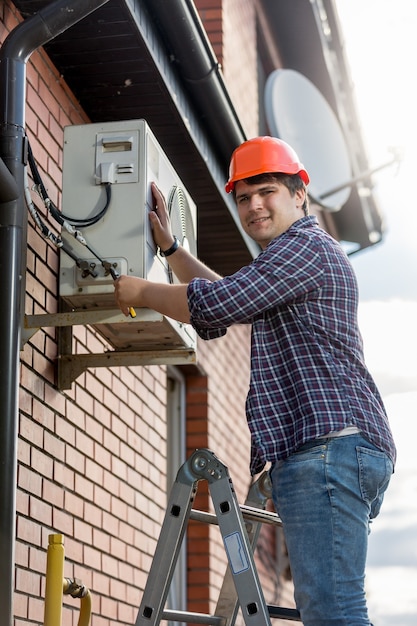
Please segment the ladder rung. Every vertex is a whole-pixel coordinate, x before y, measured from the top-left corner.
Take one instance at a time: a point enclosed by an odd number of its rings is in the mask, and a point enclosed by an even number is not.
[[[283,525],[277,514],[271,511],[267,511],[241,504],[239,505],[244,519],[248,519],[253,521],[257,521],[274,525]],[[212,524],[218,524],[218,519],[216,515],[204,511],[200,511],[195,509],[191,509],[190,518],[199,521]]]
[[[290,621],[296,621],[301,622],[300,614],[299,614],[298,610],[281,607],[273,605],[267,605],[268,612],[271,618],[279,618],[284,619]]]
[[[264,510],[259,509],[243,504],[239,504],[241,511],[244,518],[269,524],[282,526],[282,523],[279,517],[275,512]]]
[[[224,617],[220,616],[185,611],[173,610],[169,610],[167,609],[163,611],[162,617],[167,620],[187,623],[187,622],[207,625],[222,626],[226,621]]]
[[[193,623],[206,625],[221,626],[225,622],[225,618],[221,616],[212,615],[200,613],[165,609],[162,616],[166,620],[176,621],[184,623]],[[270,617],[284,619],[290,621],[301,621],[298,610],[272,605],[267,605],[268,612]]]

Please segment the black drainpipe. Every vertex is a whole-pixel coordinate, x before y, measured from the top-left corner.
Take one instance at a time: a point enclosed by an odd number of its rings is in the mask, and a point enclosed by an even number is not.
[[[25,133],[26,65],[28,59],[33,52],[107,2],[109,0],[57,0],[23,22],[10,33],[0,51],[0,277],[1,283],[0,328],[1,345],[0,352],[0,591],[1,623],[5,626],[13,626],[14,559],[16,513],[17,431],[18,419],[19,363],[21,323],[24,315],[25,290],[27,214],[24,197],[24,171],[27,144]]]

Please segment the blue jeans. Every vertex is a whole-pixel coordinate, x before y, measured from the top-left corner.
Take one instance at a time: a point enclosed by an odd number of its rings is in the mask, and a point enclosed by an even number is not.
[[[371,444],[359,434],[316,440],[306,444],[284,461],[277,462],[271,469],[272,495],[276,510],[282,521],[295,591],[295,600],[304,626],[370,626],[364,588],[365,568],[370,520],[378,515],[393,469],[392,463],[386,455]]]

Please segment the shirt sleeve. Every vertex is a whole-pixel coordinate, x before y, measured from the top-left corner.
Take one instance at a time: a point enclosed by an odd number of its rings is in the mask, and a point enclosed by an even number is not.
[[[252,263],[230,276],[214,282],[198,278],[192,280],[188,287],[188,301],[190,312],[191,323],[202,339],[210,339],[224,335],[228,327],[234,324],[251,323],[256,316],[272,308],[293,303],[301,302],[313,297],[322,284],[322,268],[319,254],[309,238],[304,237],[295,230],[292,234],[291,229],[272,242]]]

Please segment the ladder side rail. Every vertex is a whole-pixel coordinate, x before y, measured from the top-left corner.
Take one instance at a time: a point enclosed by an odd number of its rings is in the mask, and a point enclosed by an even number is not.
[[[217,517],[233,580],[246,626],[270,626],[270,619],[253,556],[248,535],[240,508],[229,476],[225,475],[214,481],[209,479],[209,487]]]
[[[248,492],[244,505],[240,505],[240,509],[245,520],[254,520],[250,522],[246,522],[246,527],[250,544],[253,552],[257,542],[261,527],[260,518],[259,514],[264,512],[269,495],[269,491],[265,493],[265,484],[267,484],[267,473],[263,472],[251,486]],[[227,616],[227,621],[225,626],[234,626],[239,609],[238,596],[230,567],[228,563],[216,607],[215,615],[220,615]],[[256,515],[252,517],[245,514],[248,508],[256,510]]]
[[[195,482],[187,483],[179,482],[177,478],[173,485],[163,523],[140,606],[135,626],[154,626],[160,622],[184,536],[187,526],[194,494],[196,490]]]
[[[181,467],[178,472],[172,488],[164,520],[147,581],[135,624],[135,626],[155,626],[160,624],[182,543],[191,513],[191,508],[197,489],[197,483],[201,480],[217,480],[222,476],[227,475],[227,467],[217,459],[213,452],[207,449],[197,449]]]

